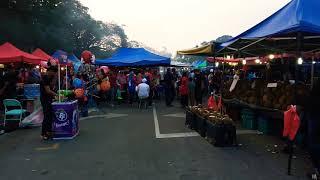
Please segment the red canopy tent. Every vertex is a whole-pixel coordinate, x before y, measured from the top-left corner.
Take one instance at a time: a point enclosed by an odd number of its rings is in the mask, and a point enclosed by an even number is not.
[[[39,48],[37,48],[33,53],[32,51],[32,55],[42,58],[46,60],[53,59],[52,57]]]
[[[49,55],[41,49],[39,48],[38,48],[31,54],[33,55],[41,58],[46,59],[46,61],[42,61],[41,64],[41,66],[46,68],[48,67],[47,64],[48,60],[53,60],[56,62],[57,62],[54,58]]]
[[[7,42],[0,46],[0,63],[14,63],[23,62],[31,64],[40,64],[42,60],[43,61],[46,61],[46,59],[39,57],[33,55],[22,51],[17,48],[10,43]]]

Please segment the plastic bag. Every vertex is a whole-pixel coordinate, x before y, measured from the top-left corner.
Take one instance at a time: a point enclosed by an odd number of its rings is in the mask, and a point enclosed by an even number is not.
[[[217,110],[217,106],[214,96],[210,96],[208,100],[208,109],[212,109],[216,111]]]
[[[300,126],[300,119],[296,109],[296,106],[291,105],[287,111],[285,112],[284,113],[284,124],[283,137],[288,137],[292,142],[295,138],[297,133]]]

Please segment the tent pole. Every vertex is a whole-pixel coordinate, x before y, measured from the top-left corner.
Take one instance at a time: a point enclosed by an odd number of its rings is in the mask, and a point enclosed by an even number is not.
[[[311,85],[310,89],[312,90],[313,89],[314,79],[314,64],[315,58],[313,54],[312,58],[311,67]]]
[[[296,59],[295,66],[295,75],[294,92],[294,104],[297,105],[297,92],[298,74],[298,63]],[[289,149],[288,166],[288,175],[291,175],[291,168],[293,153],[293,141],[289,140]],[[301,49],[303,41],[303,37],[301,33],[302,32],[298,32],[297,37],[297,58],[301,57],[302,54]]]
[[[68,66],[66,64],[66,79],[65,77],[66,81],[66,92],[68,89],[68,75],[67,77],[68,73]]]
[[[58,65],[58,100],[60,104],[61,100],[61,95],[60,97],[61,89],[61,84],[60,80],[61,82],[60,75],[60,62]]]

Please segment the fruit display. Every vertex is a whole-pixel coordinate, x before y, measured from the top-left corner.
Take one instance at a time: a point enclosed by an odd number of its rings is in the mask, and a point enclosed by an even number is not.
[[[213,109],[208,109],[201,106],[189,106],[189,111],[190,111],[198,116],[203,118],[207,120],[212,123],[217,124],[233,124],[233,120],[227,115],[226,114],[222,114],[219,112],[211,110]]]
[[[186,120],[185,125],[191,129],[199,133],[200,137],[205,137],[208,142],[215,146],[222,147],[231,146],[235,145],[236,141],[236,127],[233,121],[229,116],[213,110],[205,108],[201,106],[189,106],[186,111]]]
[[[229,88],[232,82],[233,81],[229,81],[225,82],[223,92],[222,90],[222,95],[224,99],[235,99],[241,102],[243,102],[251,105],[255,105],[267,108],[282,110],[286,110],[289,105],[294,103],[294,97],[296,96],[298,102],[303,104],[304,98],[308,96],[309,92],[308,88],[303,84],[297,84],[296,89],[296,95],[295,92],[295,86],[291,84],[282,82],[277,82],[277,87],[267,87],[268,83],[264,82],[261,80],[250,81],[246,80],[239,80],[234,91],[230,92]]]

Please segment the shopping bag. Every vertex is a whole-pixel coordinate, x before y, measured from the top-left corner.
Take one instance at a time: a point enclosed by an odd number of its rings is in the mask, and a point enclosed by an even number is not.
[[[295,138],[297,133],[300,126],[300,120],[299,116],[297,112],[296,106],[291,105],[288,110],[284,112],[284,124],[283,137],[288,137],[292,142]]]
[[[214,96],[210,96],[208,100],[208,109],[212,109],[216,111],[217,109],[216,101],[215,100]]]

